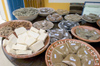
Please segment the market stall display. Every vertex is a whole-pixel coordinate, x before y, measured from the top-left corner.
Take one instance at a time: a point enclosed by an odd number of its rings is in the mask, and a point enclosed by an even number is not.
[[[71,31],[72,27],[79,26],[79,23],[78,22],[66,21],[61,21],[58,25],[58,26],[60,29],[64,29],[68,31]]]
[[[74,22],[79,22],[81,18],[81,16],[77,14],[71,14],[67,15],[64,17],[65,19],[66,20]]]
[[[53,13],[55,10],[53,8],[43,7],[42,8],[38,8],[39,12],[39,15],[42,16],[48,16],[48,15]]]
[[[40,29],[47,30],[53,28],[54,24],[52,22],[45,20],[41,20],[43,21],[38,21],[33,23],[33,27],[38,28],[36,29]]]
[[[64,39],[62,40],[56,41],[50,45],[46,52],[45,59],[45,63],[46,61],[47,66],[54,66],[58,63],[64,63],[61,65],[65,64],[69,66],[75,66],[73,65],[78,66],[82,66],[80,65],[85,66],[90,66],[88,65],[95,66],[99,66],[100,62],[97,62],[96,63],[98,57],[98,61],[99,61],[99,59],[100,57],[98,52],[90,45],[82,41],[74,39]],[[96,55],[96,59],[95,57]],[[76,47],[78,48],[75,48]],[[90,51],[91,50],[93,51]]]
[[[34,8],[30,7],[32,8],[22,8],[14,11],[13,14],[17,15],[19,18],[25,18],[26,19],[21,20],[15,20],[6,22],[0,25],[0,36],[4,38],[2,38],[2,43],[1,45],[4,52],[7,58],[15,64],[13,65],[20,66],[18,65],[25,66],[32,66],[30,65],[39,66],[61,66],[74,66],[72,65],[81,66],[89,66],[89,64],[92,66],[99,66],[100,64],[100,54],[99,56],[100,50],[100,44],[99,46],[100,40],[100,30],[97,29],[95,29],[99,27],[97,25],[93,25],[90,23],[84,23],[84,25],[89,25],[87,26],[81,26],[81,20],[81,16],[77,14],[68,14],[68,11],[62,9],[58,9],[55,13],[53,8],[46,7],[40,8]],[[92,46],[84,42],[82,42],[85,41],[90,43]],[[27,17],[27,20],[30,20],[30,16],[32,18],[31,20],[32,22],[26,20]],[[76,38],[75,37],[79,39],[79,40],[76,40],[72,38]],[[99,24],[99,20],[98,19],[97,24]],[[45,52],[44,52],[47,48],[46,55]],[[70,34],[70,30],[71,32],[73,34]],[[43,17],[43,16],[47,16],[48,17]],[[95,17],[99,17],[97,16],[95,15]],[[46,59],[46,63],[45,65],[45,61]],[[37,19],[34,18],[38,17],[37,18]],[[84,40],[82,41],[80,41],[80,40]],[[92,16],[94,15],[93,13]],[[64,17],[65,19],[62,18]],[[93,27],[88,27],[91,26]],[[70,36],[73,35],[75,36]],[[19,17],[20,15],[21,17]],[[49,49],[48,47],[49,45]],[[38,16],[39,15],[41,16]],[[33,23],[33,26],[32,24]],[[94,27],[96,28],[93,28]],[[28,59],[25,59],[26,58]]]
[[[56,13],[54,13],[52,14],[47,16],[46,18],[48,21],[55,22],[59,22],[63,20],[63,17],[60,15]]]
[[[83,20],[90,23],[94,23],[97,22],[98,18],[99,20],[100,18],[98,15],[90,13],[89,15],[85,15],[85,13],[82,17]]]
[[[87,26],[75,26],[77,27],[73,27],[71,30],[71,33],[77,38],[87,42],[100,42],[100,30],[97,29],[93,27]]]
[[[37,8],[29,7],[27,8],[21,8],[14,11],[13,10],[13,14],[17,19],[22,20],[27,20],[31,21],[35,19],[38,15],[39,12]]]

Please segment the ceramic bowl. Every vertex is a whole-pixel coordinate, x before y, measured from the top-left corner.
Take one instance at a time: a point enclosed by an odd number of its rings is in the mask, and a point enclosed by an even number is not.
[[[96,50],[96,48],[95,50],[92,46],[85,42],[79,40],[73,39],[62,39],[64,40],[59,40],[51,44],[48,48],[45,55],[45,61],[47,66],[53,66],[52,61],[52,56],[51,58],[52,54],[52,53],[54,49],[54,48],[65,43],[67,42],[65,41],[71,41],[80,42],[82,47],[84,45],[90,53],[94,58],[94,66],[100,66],[100,58],[99,54]]]
[[[13,28],[17,27],[18,26],[22,26],[26,28],[26,29],[30,29],[32,27],[32,23],[30,21],[24,20],[11,20],[13,21],[8,21],[1,24],[0,23],[0,28],[7,26],[7,25]],[[23,22],[28,23],[26,24],[30,24],[25,26],[25,24],[21,25]],[[0,35],[0,37],[4,37],[7,38],[7,36]]]
[[[99,27],[100,27],[100,19],[96,22]]]
[[[43,21],[38,21],[33,23],[33,27],[38,28],[36,29],[41,29],[46,30],[50,29],[54,27],[54,24],[52,22],[45,20],[41,20]]]
[[[82,21],[83,20],[86,22],[91,23],[95,23],[95,21],[89,21],[85,19],[82,17]]]
[[[61,21],[58,25],[58,26],[60,29],[64,29],[68,31],[71,31],[72,27],[79,26],[79,23],[77,22],[65,21]]]
[[[100,38],[99,36],[99,39],[95,40],[92,40],[84,39],[76,35],[76,28],[81,28],[90,30],[94,30],[100,35],[100,30],[97,29],[93,27],[87,26],[75,26],[77,27],[73,27],[71,30],[71,33],[77,38],[84,41],[89,42],[100,42]]]
[[[89,23],[96,23],[99,18],[100,20],[100,17],[98,15],[91,13],[87,15],[86,14],[82,15],[82,20],[83,20]]]
[[[69,14],[65,16],[64,15],[64,19],[72,22],[80,22],[80,21],[82,17],[80,15],[76,14]]]
[[[32,8],[34,9],[38,10],[36,11],[38,12],[33,15],[25,16],[20,16],[15,14],[17,10],[21,10],[19,9],[18,9],[14,11],[13,10],[13,15],[19,20],[27,20],[31,21],[37,18],[37,17],[39,13],[38,9],[36,8]],[[27,9],[25,8],[20,8],[23,9]],[[34,13],[34,12],[33,11],[33,13]]]
[[[59,22],[63,21],[63,17],[60,15],[59,15],[62,19],[58,21],[54,20],[56,21],[51,21],[52,22],[56,22],[54,23]],[[49,14],[46,18],[46,20],[50,21],[50,19],[48,18]]]
[[[44,43],[46,45],[38,51],[29,55],[15,55],[7,52],[6,48],[3,46],[3,39],[2,42],[2,47],[4,52],[8,55],[14,58],[21,59],[30,58],[38,55],[45,51],[48,46],[50,41],[50,37],[48,35]]]
[[[53,13],[55,10],[53,8],[45,7],[40,7],[42,8],[38,8],[39,12],[39,15],[42,16],[48,16],[48,15]],[[42,13],[40,10],[43,9],[47,9],[51,11],[48,13],[44,13],[46,12]]]

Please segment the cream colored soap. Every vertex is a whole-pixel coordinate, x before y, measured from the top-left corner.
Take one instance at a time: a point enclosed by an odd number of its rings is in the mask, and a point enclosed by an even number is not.
[[[9,41],[6,39],[4,39],[3,42],[3,46],[6,46],[7,45]]]
[[[28,36],[35,38],[38,38],[39,34],[29,30],[30,31],[27,31]]]
[[[27,50],[27,45],[17,44],[15,45],[14,46],[13,44],[12,49],[19,50]]]
[[[17,49],[16,54],[21,55],[21,54],[25,54],[29,55],[32,54],[32,50],[18,50]]]
[[[40,34],[47,32],[45,30],[41,29],[39,31]]]
[[[33,27],[32,26],[30,30],[37,33],[39,32],[39,30]]]
[[[21,34],[26,32],[27,31],[26,28],[22,27],[18,28],[14,30],[16,32],[17,36]]]
[[[27,32],[24,33],[18,36],[18,38],[17,43],[24,44],[25,44],[25,42],[28,38],[27,39],[28,35]]]
[[[40,35],[37,40],[41,40],[45,41],[46,38],[48,34],[47,33],[44,33],[40,34]]]
[[[44,44],[42,40],[38,41],[29,47],[33,52],[37,52],[39,50],[43,47],[44,47]]]
[[[10,34],[12,35],[8,36],[8,40],[9,39],[15,36],[14,34]]]
[[[7,52],[12,54],[16,54],[15,49],[14,51],[10,45],[7,45],[6,48]]]
[[[16,36],[12,34],[13,35],[10,35],[9,39],[8,44],[16,44],[17,42],[17,37]]]
[[[26,42],[25,40],[25,44],[29,46],[36,42],[36,39],[32,37],[30,37]]]

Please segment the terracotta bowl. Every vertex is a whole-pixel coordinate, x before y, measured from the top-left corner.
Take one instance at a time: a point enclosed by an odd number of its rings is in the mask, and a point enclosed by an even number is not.
[[[48,46],[50,41],[50,37],[48,35],[45,41],[45,43],[44,44],[46,45],[43,48],[36,52],[36,53],[33,53],[29,55],[15,55],[7,52],[6,48],[3,46],[3,41],[2,41],[2,47],[4,52],[8,55],[14,58],[17,58],[17,59],[25,59],[25,58],[30,58],[38,55],[45,51]],[[3,39],[2,40],[3,40]]]
[[[61,45],[65,43],[67,42],[65,41],[71,41],[80,42],[82,47],[84,45],[92,56],[94,57],[94,66],[100,66],[100,58],[99,54],[96,50],[96,48],[95,50],[92,46],[85,42],[79,40],[73,39],[62,39],[64,40],[59,40],[51,44],[48,48],[45,55],[45,61],[47,66],[53,66],[52,62],[52,58],[51,58],[53,50],[53,49],[59,45]]]
[[[99,27],[100,27],[100,23],[99,25],[100,20],[100,19],[96,22]]]
[[[11,20],[13,21],[8,21],[1,24],[0,23],[0,28],[1,28],[8,25],[8,26],[12,27],[16,26],[15,27],[19,26],[18,22],[19,23],[20,21],[20,23],[24,22],[30,24],[28,26],[22,25],[19,25],[24,27],[27,29],[30,29],[32,27],[32,23],[30,21],[24,20]],[[5,37],[6,39],[7,36],[0,35],[0,37]],[[11,22],[12,22],[16,23],[14,25],[12,24],[11,26]]]
[[[81,28],[90,30],[94,30],[100,35],[100,30],[97,29],[93,27],[87,26],[76,26],[71,29],[71,33],[77,38],[87,42],[92,42],[90,43],[95,42],[100,42],[100,38],[99,36],[99,39],[95,40],[90,40],[82,38],[76,35],[76,28]]]

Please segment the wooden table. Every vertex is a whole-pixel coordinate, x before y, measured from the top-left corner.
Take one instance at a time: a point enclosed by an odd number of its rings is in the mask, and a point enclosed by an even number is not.
[[[16,66],[46,66],[45,59],[45,52],[47,51],[44,52],[41,54],[37,56],[31,58],[25,59],[16,59],[9,56],[5,53],[6,57]],[[96,43],[88,43],[91,45],[99,52],[100,55],[100,42]],[[42,17],[38,16],[38,18],[32,21],[32,23],[36,21],[44,20],[45,18],[46,17]],[[87,23],[83,25],[87,25],[95,27],[99,29],[100,29],[97,25],[96,23],[91,24]],[[54,28],[58,28],[58,24],[57,26],[58,23],[53,23],[55,24],[54,27]]]

